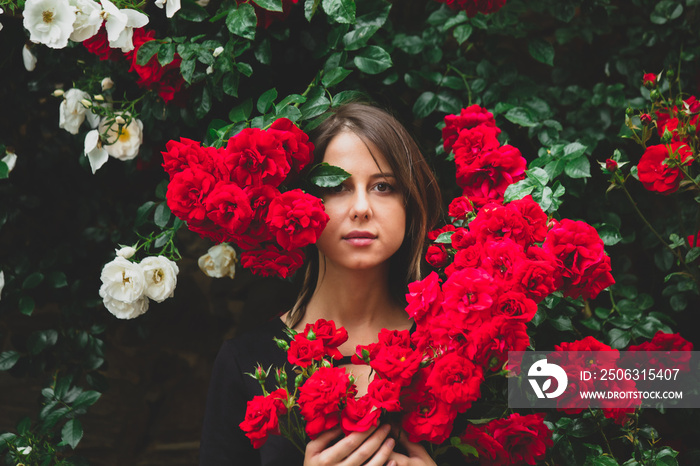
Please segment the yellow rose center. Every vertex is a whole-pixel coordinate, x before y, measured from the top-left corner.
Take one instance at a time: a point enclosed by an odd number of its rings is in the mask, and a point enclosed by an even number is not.
[[[130,138],[129,132],[127,128],[126,127],[122,127],[120,130],[120,134],[118,138],[119,141],[123,142],[127,142]]]
[[[54,16],[54,12],[50,10],[45,10],[47,11],[43,11],[42,15],[42,19],[44,23],[51,23],[53,20]]]

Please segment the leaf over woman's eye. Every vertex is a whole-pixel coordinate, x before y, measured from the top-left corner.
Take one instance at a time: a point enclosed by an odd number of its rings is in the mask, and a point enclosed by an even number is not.
[[[323,188],[330,188],[338,186],[341,184],[352,175],[339,167],[323,162],[312,168],[308,176],[309,181],[314,185]]]

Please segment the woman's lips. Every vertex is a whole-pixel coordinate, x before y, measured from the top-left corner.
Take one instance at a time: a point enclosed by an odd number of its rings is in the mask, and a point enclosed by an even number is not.
[[[354,246],[366,246],[371,244],[378,237],[370,232],[362,231],[352,231],[343,237],[343,240]]]

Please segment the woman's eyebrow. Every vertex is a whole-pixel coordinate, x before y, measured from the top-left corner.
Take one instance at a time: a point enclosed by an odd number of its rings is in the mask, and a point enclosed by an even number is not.
[[[396,178],[396,176],[394,174],[390,173],[377,173],[369,176],[373,179],[376,178],[386,178],[390,177],[392,178]]]

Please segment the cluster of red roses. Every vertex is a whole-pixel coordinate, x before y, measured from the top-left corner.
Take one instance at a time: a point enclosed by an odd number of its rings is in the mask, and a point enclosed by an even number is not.
[[[138,65],[137,60],[138,51],[144,43],[155,40],[155,31],[139,28],[133,29],[133,39],[134,49],[126,53],[109,46],[106,29],[103,25],[96,35],[82,42],[88,51],[96,55],[102,60],[109,60],[118,61],[122,56],[131,63],[129,71],[138,73],[139,78],[136,84],[142,88],[155,91],[166,103],[170,102],[181,89],[184,83],[180,70],[181,59],[177,52],[169,64],[161,66],[156,56],[152,57],[145,65]]]
[[[297,189],[283,191],[283,185],[293,181],[312,159],[313,145],[306,134],[286,118],[276,119],[269,129],[247,128],[230,138],[225,148],[203,147],[199,142],[183,138],[169,141],[163,154],[163,167],[170,177],[166,198],[168,206],[176,216],[186,222],[189,229],[216,242],[232,242],[242,249],[241,264],[255,273],[265,276],[274,275],[286,277],[298,269],[304,262],[303,247],[316,241],[329,219],[320,199]]]
[[[437,0],[438,2],[447,4],[452,10],[464,10],[470,18],[474,17],[477,13],[488,14],[496,12],[504,6],[507,0]]]
[[[697,157],[700,146],[700,103],[695,96],[691,96],[686,99],[680,99],[671,105],[664,100],[657,89],[658,83],[658,76],[647,72],[643,79],[644,86],[652,89],[652,98],[656,109],[651,113],[640,114],[640,120],[643,126],[655,125],[662,144],[652,145],[647,147],[638,164],[638,177],[646,189],[667,195],[677,191],[684,178],[688,178],[687,169]]]

